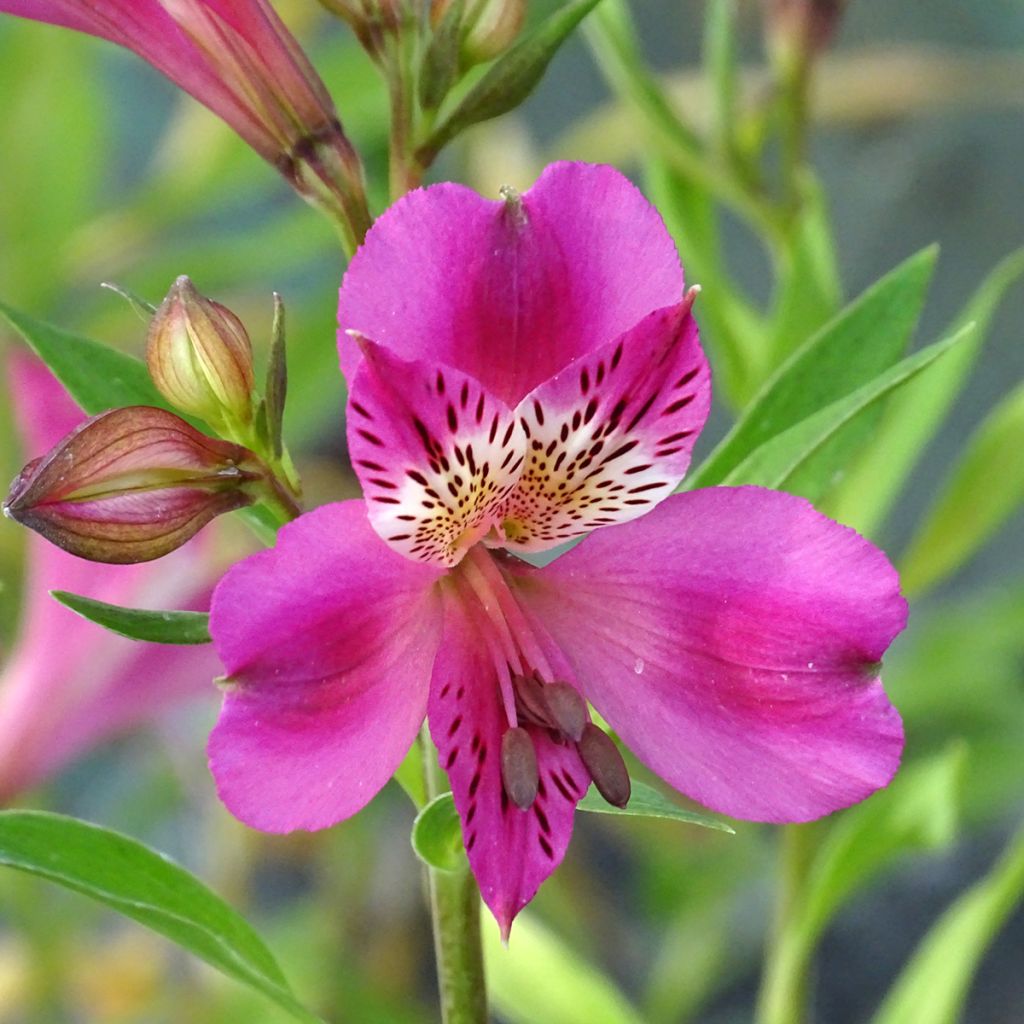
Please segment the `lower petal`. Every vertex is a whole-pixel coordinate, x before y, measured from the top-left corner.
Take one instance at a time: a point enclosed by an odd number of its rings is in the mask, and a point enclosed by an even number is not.
[[[354,501],[319,508],[281,529],[276,548],[258,553],[235,566],[218,585],[212,601],[211,633],[230,680],[223,708],[209,743],[210,764],[222,800],[232,813],[251,826],[272,833],[325,828],[361,809],[391,777],[416,735],[425,713],[428,683],[439,636],[440,610],[434,586],[439,572],[404,559],[381,542],[368,523],[364,502]]]
[[[899,593],[897,576],[884,554],[854,532],[817,513],[806,501],[781,493],[748,487],[711,489],[672,497],[640,521],[597,533],[539,573],[523,571],[522,591],[570,658],[586,695],[645,764],[681,791],[712,808],[737,817],[777,822],[810,820],[861,800],[888,783],[898,766],[903,743],[901,719],[887,699],[878,676],[880,657],[906,622],[906,605]]]
[[[428,718],[442,767],[448,772],[470,863],[483,897],[506,938],[514,918],[563,859],[571,836],[574,808],[591,781],[573,745],[553,740],[546,730],[527,726],[537,757],[539,776],[537,797],[526,811],[510,802],[503,785],[501,767],[502,738],[510,726],[500,697],[498,673],[502,670],[490,653],[485,624],[476,620],[475,609],[451,587],[444,590],[444,632],[432,678]]]

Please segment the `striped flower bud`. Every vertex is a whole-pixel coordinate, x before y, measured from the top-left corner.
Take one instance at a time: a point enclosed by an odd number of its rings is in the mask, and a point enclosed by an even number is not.
[[[173,413],[157,408],[137,406],[108,411],[85,421],[46,455],[29,463],[17,477],[3,506],[4,514],[39,533],[54,544],[82,558],[105,563],[132,563],[153,560],[181,546],[217,515],[251,504],[255,497],[248,485],[262,481],[263,465],[245,448],[203,435]]]

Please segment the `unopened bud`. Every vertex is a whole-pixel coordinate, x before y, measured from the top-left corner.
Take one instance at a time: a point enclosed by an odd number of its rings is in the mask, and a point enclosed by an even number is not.
[[[576,747],[600,794],[609,804],[619,807],[626,807],[630,796],[631,785],[626,765],[616,745],[604,731],[592,723],[588,723],[584,728],[581,739]]]
[[[466,0],[462,32],[461,58],[467,66],[488,61],[496,57],[509,48],[521,31],[526,15],[527,0]],[[438,26],[455,0],[433,0],[430,13],[432,25]]]
[[[521,727],[507,729],[502,738],[501,751],[501,770],[503,786],[508,796],[517,807],[526,810],[532,805],[537,796],[539,781],[538,763],[533,742],[527,730]]]
[[[828,46],[836,30],[849,0],[762,0],[766,35],[773,59],[785,67],[797,62],[806,62]]]
[[[244,431],[252,421],[254,376],[251,342],[241,321],[226,307],[201,295],[186,276],[177,279],[152,319],[148,335],[146,357],[150,373],[158,389],[167,400],[183,411],[202,418],[219,430],[232,434]]]
[[[15,479],[2,512],[73,554],[97,562],[132,563],[156,559],[182,545],[217,515],[251,504],[254,498],[245,485],[262,478],[262,466],[251,452],[240,446],[204,436],[171,412],[153,407],[139,406],[112,410],[86,420],[46,455],[29,463]]]

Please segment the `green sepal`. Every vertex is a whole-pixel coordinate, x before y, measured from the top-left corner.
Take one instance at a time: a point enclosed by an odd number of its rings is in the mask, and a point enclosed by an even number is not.
[[[451,792],[445,792],[432,799],[417,815],[412,828],[411,843],[418,857],[428,866],[445,871],[453,871],[465,865],[461,825]]]

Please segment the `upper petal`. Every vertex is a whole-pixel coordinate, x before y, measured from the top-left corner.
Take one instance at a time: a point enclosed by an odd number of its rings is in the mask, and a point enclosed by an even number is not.
[[[687,470],[693,445],[708,415],[711,396],[709,367],[699,343],[690,295],[677,306],[655,311],[623,335],[580,358],[529,394],[516,410],[526,435],[527,458],[517,485],[503,509],[503,531],[508,547],[527,552],[547,548],[600,527],[637,518],[670,495]]]
[[[860,800],[888,782],[898,766],[903,742],[902,726],[878,679],[879,659],[906,621],[906,603],[899,594],[897,575],[883,554],[859,535],[817,513],[806,501],[781,493],[746,487],[713,489],[674,496],[642,520],[594,535],[541,572],[527,575],[531,604],[571,659],[586,694],[639,757],[672,785],[708,806],[737,817],[780,822],[809,820]]]
[[[218,722],[209,740],[209,759],[221,798],[234,815],[256,828],[272,832],[324,828],[358,811],[388,781],[415,737],[425,713],[429,677],[438,642],[441,615],[433,585],[439,572],[402,558],[383,544],[371,529],[361,500],[321,507],[281,529],[276,548],[253,555],[231,569],[214,591],[210,631],[231,683]]]
[[[390,546],[413,560],[448,567],[458,564],[468,548],[492,527],[498,510],[518,479],[524,459],[523,429],[509,409],[471,377],[435,362],[408,362],[368,340],[360,338],[364,359],[350,385],[347,421],[350,457],[365,492],[371,525]]]
[[[410,193],[379,218],[349,266],[339,296],[339,344],[343,371],[350,378],[361,356],[344,332],[356,329],[407,359],[433,359],[468,373],[510,406],[579,356],[615,338],[653,310],[677,303],[683,294],[683,278],[675,248],[657,212],[625,177],[611,167],[561,163],[550,166],[518,204],[483,198],[461,185],[441,184]]]

